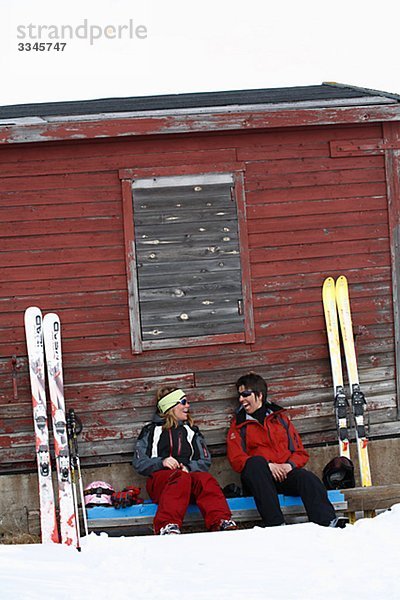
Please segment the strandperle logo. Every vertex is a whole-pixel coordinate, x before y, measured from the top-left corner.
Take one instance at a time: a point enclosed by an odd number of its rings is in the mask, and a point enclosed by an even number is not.
[[[133,19],[129,19],[127,23],[123,24],[113,24],[101,25],[90,23],[88,19],[84,19],[83,22],[75,26],[67,24],[55,25],[57,24],[39,24],[17,25],[17,38],[25,41],[38,40],[53,41],[51,40],[64,41],[77,39],[80,40],[88,40],[91,46],[98,40],[103,39],[112,40],[133,39],[142,40],[147,38],[148,34],[146,25],[135,23]]]

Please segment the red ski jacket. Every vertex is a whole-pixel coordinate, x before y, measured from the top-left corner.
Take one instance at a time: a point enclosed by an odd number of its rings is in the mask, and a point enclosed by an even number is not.
[[[310,456],[304,448],[300,437],[296,429],[286,414],[285,410],[274,404],[267,404],[273,412],[265,417],[263,425],[250,415],[246,414],[243,408],[239,410],[232,422],[227,437],[227,456],[232,467],[237,473],[242,471],[248,458],[254,456],[263,456],[267,461],[281,464],[288,463],[294,468],[302,468],[307,462]]]

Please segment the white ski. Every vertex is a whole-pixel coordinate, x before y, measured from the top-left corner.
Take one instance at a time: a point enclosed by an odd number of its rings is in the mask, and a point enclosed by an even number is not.
[[[60,321],[57,315],[53,313],[47,313],[43,320],[43,328],[46,359],[51,405],[55,454],[57,469],[59,497],[60,527],[62,543],[75,546],[79,549],[79,537],[77,517],[74,504],[71,476],[70,460],[66,424],[62,362],[61,337],[61,328]]]
[[[36,453],[38,472],[40,519],[42,543],[59,543],[59,537],[57,524],[54,493],[52,480],[49,441],[45,385],[42,319],[42,314],[39,308],[33,306],[26,309],[24,317],[26,340],[28,353],[30,381],[32,398]]]

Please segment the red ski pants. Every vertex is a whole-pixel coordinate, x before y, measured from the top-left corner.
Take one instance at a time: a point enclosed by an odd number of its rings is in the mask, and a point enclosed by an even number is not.
[[[205,525],[208,530],[218,529],[221,520],[230,519],[231,513],[221,488],[213,476],[206,472],[191,472],[187,473],[178,469],[174,470],[167,469],[154,472],[149,478],[146,485],[147,491],[152,501],[158,504],[158,509],[153,522],[154,533],[158,534],[161,528],[170,523],[174,523],[181,527],[188,505],[192,502],[197,504],[205,520]]]

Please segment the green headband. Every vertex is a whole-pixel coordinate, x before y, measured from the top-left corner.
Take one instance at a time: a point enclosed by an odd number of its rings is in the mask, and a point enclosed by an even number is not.
[[[182,389],[178,389],[169,393],[165,396],[159,400],[157,405],[160,412],[164,414],[170,409],[178,404],[183,397],[185,397],[185,393]]]

